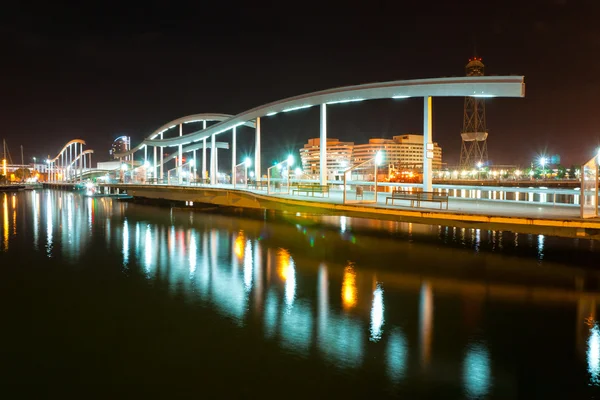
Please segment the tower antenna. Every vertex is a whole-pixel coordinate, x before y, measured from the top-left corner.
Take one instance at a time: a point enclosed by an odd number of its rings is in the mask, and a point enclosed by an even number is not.
[[[486,125],[485,108],[484,98],[471,96],[465,97],[464,104],[464,109],[463,128],[461,134],[462,142],[459,167],[462,169],[471,169],[480,167],[488,163],[487,140],[488,134]],[[471,58],[466,66],[466,76],[484,76],[484,65],[481,57],[475,56]]]

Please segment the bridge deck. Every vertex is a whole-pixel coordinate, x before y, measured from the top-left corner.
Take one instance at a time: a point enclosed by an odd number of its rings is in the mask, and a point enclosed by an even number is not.
[[[395,206],[385,205],[385,198],[389,193],[379,192],[377,203],[365,203],[343,204],[343,194],[341,190],[331,189],[329,197],[324,197],[272,193],[268,195],[265,190],[247,189],[241,186],[234,190],[231,185],[196,186],[117,184],[104,185],[121,189],[135,197],[181,201],[189,201],[234,207],[262,209],[330,215],[341,215],[429,224],[436,224],[486,229],[505,230],[527,233],[535,233],[575,237],[600,238],[600,219],[580,219],[578,206],[536,202],[465,199],[450,197],[448,210],[440,210],[437,203],[424,203],[419,207],[411,207],[409,203],[400,201]],[[372,200],[374,192],[365,192],[365,200]],[[347,192],[348,199],[354,200],[354,192]]]

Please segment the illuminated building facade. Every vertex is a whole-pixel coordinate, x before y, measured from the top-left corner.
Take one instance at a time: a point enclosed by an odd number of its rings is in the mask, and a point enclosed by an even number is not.
[[[375,157],[377,152],[381,150],[383,157],[382,166],[392,166],[397,169],[422,169],[424,152],[423,145],[423,135],[413,134],[396,135],[391,139],[373,138],[366,144],[355,145],[353,152],[353,161],[355,165],[369,160]],[[437,143],[433,143],[434,147],[434,157],[432,161],[433,169],[438,171],[442,166],[442,149]]]
[[[116,154],[128,152],[131,148],[131,141],[129,136],[124,135],[119,137],[114,140],[109,153],[112,159],[117,159]],[[127,157],[124,158],[127,159]]]
[[[354,142],[342,142],[337,139],[327,138],[327,180],[343,180],[343,172],[351,166],[352,162]],[[312,177],[318,177],[320,173],[320,138],[309,139],[309,140],[300,151],[302,166],[305,175]]]

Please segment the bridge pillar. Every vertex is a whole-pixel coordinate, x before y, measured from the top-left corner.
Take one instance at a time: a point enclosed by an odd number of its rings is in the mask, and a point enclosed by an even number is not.
[[[326,104],[321,104],[320,125],[320,158],[319,162],[320,172],[320,185],[327,185],[327,123],[326,108]],[[287,169],[290,169],[289,165]],[[291,171],[287,172],[291,174]]]
[[[423,140],[423,191],[432,191],[432,158],[428,158],[433,156],[432,129],[432,96],[424,97],[424,117]]]
[[[255,158],[254,163],[255,175],[255,179],[260,180],[261,176],[261,132],[260,117],[256,117],[255,146]]]
[[[232,167],[231,180],[231,184],[235,185],[236,174],[236,170],[237,150],[237,142],[236,144],[237,138],[236,139],[237,134],[236,127],[234,127],[232,133],[232,159],[231,163]]]
[[[181,184],[183,183],[182,168],[183,163],[182,162],[182,144],[179,144],[178,153],[178,158],[177,167],[178,183]],[[181,123],[180,122],[179,129],[179,135],[181,138],[182,134],[182,128],[183,124]]]
[[[157,179],[156,181],[157,175],[157,170],[158,166],[157,163],[157,148],[155,145],[153,148],[153,178],[155,183],[158,183]]]
[[[164,178],[164,167],[163,165],[164,147],[161,146],[160,149],[161,149],[160,158],[160,177],[161,183],[163,182]],[[163,138],[163,134],[161,131],[160,136],[161,141]]]
[[[203,181],[206,177],[207,175],[206,158],[207,160],[206,151],[206,138],[203,138],[203,142],[202,161],[202,177]],[[206,120],[203,120],[203,129],[206,129]]]
[[[216,155],[216,137],[214,133],[211,137],[211,155],[210,176],[210,183],[214,185],[217,182],[216,177],[217,162]]]
[[[193,153],[193,175],[194,182],[196,181],[197,177],[197,159],[196,154],[197,156],[197,150],[194,150]]]

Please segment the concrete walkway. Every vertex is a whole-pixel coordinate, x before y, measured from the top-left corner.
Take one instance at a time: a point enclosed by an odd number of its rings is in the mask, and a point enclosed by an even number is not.
[[[359,205],[363,207],[379,207],[412,211],[442,212],[456,214],[467,214],[493,216],[533,218],[540,219],[557,219],[580,220],[580,208],[576,205],[555,205],[548,203],[521,201],[466,199],[455,197],[449,197],[448,210],[439,208],[439,203],[421,203],[420,207],[410,207],[410,201],[395,200],[393,205],[386,205],[386,197],[391,195],[385,192],[378,192],[377,204],[373,203],[374,197],[373,192],[365,192],[363,201],[355,201],[355,192],[347,192],[348,205]],[[272,193],[268,196],[307,201],[311,201],[332,204],[343,204],[343,194],[341,190],[331,189],[328,197],[324,197],[320,194],[310,195],[296,195]],[[239,186],[238,189],[266,196],[266,190],[249,190]],[[232,185],[219,185],[215,187],[226,189],[232,189]]]

